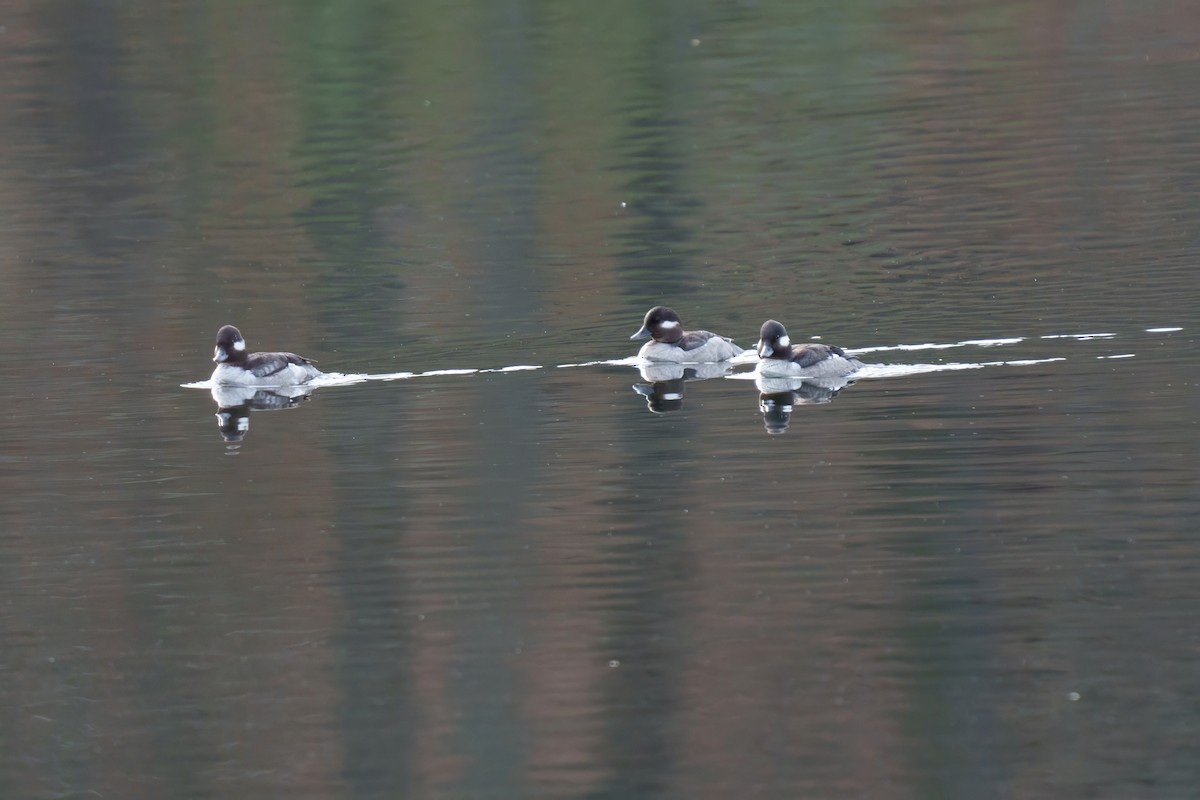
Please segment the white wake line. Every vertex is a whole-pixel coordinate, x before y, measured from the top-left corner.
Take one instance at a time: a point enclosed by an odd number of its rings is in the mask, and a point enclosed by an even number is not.
[[[387,382],[426,377],[453,376],[540,370],[544,368],[536,365],[516,365],[502,368],[474,369],[469,368],[434,370],[416,373],[406,372],[379,374],[354,374],[326,373],[304,385],[312,389],[360,384],[370,382]],[[1023,366],[1063,361],[1063,357],[971,363],[866,365],[853,375],[854,379],[874,379],[941,371],[976,369],[994,366]],[[635,357],[629,358],[557,365],[557,369],[594,366],[638,366],[641,361]],[[215,385],[209,380],[181,384],[181,388],[198,389],[212,389]],[[756,372],[752,370],[724,376],[731,379],[754,379]],[[743,360],[731,359],[732,366],[756,363],[757,357],[753,361]],[[272,386],[230,388],[255,388],[270,389]]]
[[[562,364],[556,365],[556,369],[572,368],[594,366],[636,366],[640,363],[640,359],[636,356],[631,356],[626,358],[607,360],[603,360],[575,363]]]
[[[327,373],[304,385],[315,388],[353,385],[368,382],[387,382],[427,377],[504,373],[545,369],[542,365],[515,365],[499,368],[456,368],[424,371],[375,374],[357,373],[353,374]],[[1059,358],[1000,361],[974,363],[867,365],[854,375],[856,379],[891,377],[929,372],[974,369],[993,366],[1022,366],[1066,360]],[[966,347],[996,347],[1020,343],[1030,337],[1009,337],[986,339],[973,339],[950,343],[921,343],[845,348],[846,352],[855,355],[884,352],[938,350]],[[599,366],[638,366],[642,361],[635,355],[623,358],[559,364],[552,368],[559,369]],[[1071,333],[1038,335],[1042,340],[1071,339],[1082,341],[1117,338],[1115,333],[1100,332],[1096,333]],[[748,349],[729,361],[734,366],[757,364],[758,359],[754,350]],[[208,380],[181,384],[182,388],[212,389],[214,385]],[[1181,327],[1146,328],[1146,333],[1165,333],[1181,331]],[[1096,358],[1129,358],[1135,355],[1121,353]],[[752,372],[726,376],[738,379],[754,376]]]
[[[903,351],[939,350],[963,347],[989,347],[1009,345],[1025,341],[1027,337],[1009,337],[1011,338],[974,339],[951,343],[930,343],[906,344],[843,348],[848,353],[854,355],[879,352]],[[561,364],[556,368],[564,368],[609,365],[618,366],[636,366],[641,362],[637,355],[623,359],[592,361],[573,364]],[[735,366],[745,364],[757,364],[758,358],[754,349],[748,349],[728,362]],[[1071,337],[1096,336],[1096,334],[1072,334]]]
[[[1015,344],[1024,341],[1029,337],[1007,337],[1009,338],[973,339],[950,343],[926,343],[852,347],[843,348],[846,352],[854,355],[879,352],[937,350],[965,347],[991,347]],[[601,365],[636,366],[641,360],[634,356],[622,359],[594,361],[571,364],[561,364],[557,368],[579,367]],[[747,349],[741,354],[729,360],[735,365],[757,363],[758,357],[753,349]],[[1060,336],[1046,336],[1040,338],[1070,338],[1083,339],[1108,336],[1116,334],[1067,334]]]
[[[953,343],[935,343],[905,344],[882,346],[872,346],[856,348],[844,348],[848,353],[857,354],[878,352],[899,351],[937,350],[972,346],[983,347],[1001,346],[1014,344],[1024,341],[1026,337],[1012,337],[1008,338],[966,340]]]
[[[466,368],[434,370],[421,372],[404,372],[377,374],[353,373],[355,374],[325,373],[303,385],[307,387],[318,388],[354,385],[369,382],[386,382],[428,377],[499,373],[540,370],[543,366],[535,365],[515,365],[501,368]],[[215,385],[209,380],[181,384],[181,388],[212,389]],[[234,386],[228,388],[256,388],[267,389],[276,388],[269,385],[240,387]]]
[[[1028,337],[1007,337],[1009,338],[974,339],[951,343],[937,343],[905,344],[882,346],[872,346],[857,348],[845,348],[848,353],[857,354],[877,352],[900,351],[938,350],[972,346],[987,347],[1010,345],[1025,341]],[[1070,339],[1078,341],[1091,341],[1117,338],[1119,334],[1110,332],[1090,332],[1080,333],[1043,334],[1035,337],[1042,340]],[[1145,333],[1168,333],[1182,331],[1183,327],[1173,326],[1146,328]]]
[[[1010,366],[1028,366],[1065,361],[1066,357],[1051,357],[1040,359],[1024,359],[995,361],[972,363],[920,364],[866,365],[852,376],[855,379],[891,378],[917,374],[946,371],[982,369],[987,367]]]
[[[890,378],[944,371],[971,370],[1000,366],[1027,366],[1065,361],[1066,357],[1053,357],[1041,359],[1029,359],[967,363],[923,364],[904,364],[882,365],[868,364],[844,379],[850,381]],[[757,376],[756,370],[723,376],[731,380],[754,380]],[[803,376],[796,376],[797,381],[804,380]]]

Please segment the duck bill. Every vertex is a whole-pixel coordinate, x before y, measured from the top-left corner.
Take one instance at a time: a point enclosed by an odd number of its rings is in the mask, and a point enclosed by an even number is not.
[[[651,335],[647,329],[644,324],[637,332],[630,337],[631,340],[634,340],[646,338]]]
[[[224,349],[217,345],[214,349],[213,361],[218,363],[226,361],[228,359],[228,355]]]
[[[768,344],[760,340],[757,344],[757,351],[760,357],[766,358],[772,356],[774,352],[773,348]]]

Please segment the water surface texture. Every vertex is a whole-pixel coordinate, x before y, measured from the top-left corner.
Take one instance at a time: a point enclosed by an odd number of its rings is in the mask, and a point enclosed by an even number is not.
[[[0,718],[0,798],[208,798],[1193,798],[1200,781],[1200,541],[1200,331],[1199,14],[1184,2],[624,2],[591,4],[268,2],[241,4],[134,0],[122,3],[0,3]],[[851,385],[757,386],[744,370],[638,371],[629,337],[656,303],[751,347],[765,318],[856,351],[870,368]],[[308,392],[218,394],[205,389],[216,328],[236,323],[254,348],[294,350],[345,376]]]

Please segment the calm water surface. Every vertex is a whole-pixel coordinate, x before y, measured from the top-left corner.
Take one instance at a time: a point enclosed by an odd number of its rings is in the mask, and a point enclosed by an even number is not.
[[[467,4],[0,4],[0,403],[0,797],[628,798],[1193,798],[1200,783],[1200,639],[1197,307],[1200,18],[1187,3],[924,3],[874,0],[820,8],[768,3]],[[617,362],[637,351],[627,337],[656,302],[750,347],[764,318],[780,318],[793,334],[862,349],[868,376],[840,390],[766,396],[747,379],[669,380]],[[533,367],[525,371],[446,373],[318,388],[311,396],[220,403],[202,388],[217,327],[237,323],[255,348],[296,350],[343,374]]]

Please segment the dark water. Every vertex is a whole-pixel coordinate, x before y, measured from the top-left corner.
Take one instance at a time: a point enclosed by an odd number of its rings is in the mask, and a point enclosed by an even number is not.
[[[0,797],[1194,798],[1200,778],[1200,639],[1197,307],[1200,19],[1188,3],[848,3],[472,3],[10,3],[0,7],[0,402]],[[624,357],[645,308],[660,302],[749,346],[767,316],[785,321],[797,341],[817,334],[885,368],[832,396],[796,397],[783,434],[780,400],[765,417],[753,382],[722,379],[659,386],[652,415],[628,365],[559,366]],[[209,392],[179,386],[208,377],[214,331],[237,323],[255,347],[293,349],[347,374],[539,365],[535,371],[437,375],[323,388],[288,410],[251,411],[241,442],[223,440]],[[922,351],[896,346],[1017,339]],[[934,372],[902,367],[1018,363]]]

